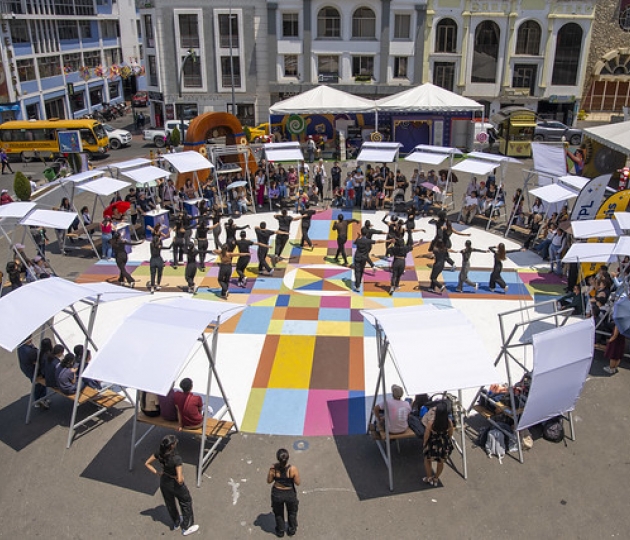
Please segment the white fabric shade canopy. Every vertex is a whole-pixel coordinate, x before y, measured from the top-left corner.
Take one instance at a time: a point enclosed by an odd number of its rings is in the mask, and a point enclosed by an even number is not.
[[[626,236],[621,236],[623,237],[618,238],[616,244],[614,244],[613,255],[620,257],[630,256],[630,237]]]
[[[94,298],[99,294],[114,295],[109,298],[113,300],[145,293],[108,284],[87,284],[81,285],[56,277],[52,277],[48,279],[40,280],[25,285],[7,295],[0,298],[0,346],[8,351],[12,351],[30,335],[60,312],[80,300]]]
[[[451,167],[452,171],[469,173],[477,175],[488,175],[496,169],[497,163],[478,160],[479,159],[466,159]]]
[[[24,217],[36,207],[36,203],[32,202],[14,202],[9,204],[0,206],[0,219],[9,218],[17,219],[21,219]]]
[[[270,162],[286,162],[303,161],[304,157],[299,143],[295,142],[289,142],[285,143],[264,143],[264,148],[266,159]]]
[[[417,151],[407,155],[404,159],[408,161],[430,165],[439,165],[450,158],[451,156],[447,154],[430,153],[426,152]]]
[[[518,423],[518,429],[521,430],[549,419],[573,411],[588,375],[592,360],[595,329],[592,318],[573,324],[534,334],[533,339],[533,376],[527,402]]]
[[[493,364],[493,359],[486,350],[485,346],[473,325],[462,313],[454,309],[428,309],[424,306],[413,306],[408,308],[390,308],[375,310],[365,310],[361,312],[371,323],[380,325],[387,337],[395,362],[396,367],[408,394],[431,393],[454,389],[476,388],[496,382],[500,378]],[[457,340],[453,341],[453,336],[457,336]]]
[[[615,247],[615,243],[574,243],[569,249],[561,261],[564,263],[577,263],[598,262],[605,263],[609,262],[615,258],[614,251]]]
[[[150,164],[152,162],[145,158],[135,158],[133,159],[117,163],[113,163],[100,168],[105,169],[114,168],[122,172],[123,170],[132,169],[146,165]]]
[[[56,229],[67,229],[74,221],[78,216],[76,212],[68,212],[43,209],[36,209],[19,221],[20,225],[35,226]]]
[[[169,163],[180,173],[185,173],[214,168],[213,164],[207,159],[199,153],[194,151],[186,151],[186,152],[166,154],[162,158]]]
[[[596,220],[580,220],[571,222],[572,235],[576,238],[580,239],[593,238],[616,237],[620,236],[621,232],[615,220],[604,219]]]
[[[484,152],[474,151],[467,154],[468,158],[480,159],[482,160],[500,163],[523,163],[519,160],[511,157],[493,154],[491,154]]]
[[[586,135],[591,138],[610,148],[626,155],[630,155],[630,121],[599,126],[591,128],[587,128],[583,130]]]
[[[550,204],[563,202],[576,197],[577,193],[573,190],[562,186],[558,184],[550,184],[548,185],[532,189],[531,189],[529,193],[534,196],[539,198],[543,201]]]
[[[153,166],[148,166],[137,169],[121,172],[122,175],[132,180],[138,184],[144,185],[145,184],[155,183],[156,180],[170,177],[169,171]]]
[[[592,179],[579,176],[571,175],[557,177],[557,181],[561,184],[567,187],[577,190],[578,192],[582,190],[585,186]]]
[[[356,159],[361,162],[372,162],[391,163],[397,160],[400,147],[403,146],[399,143],[391,143],[383,142],[379,143],[369,142],[364,142],[362,145],[361,150]]]
[[[116,179],[109,177],[102,177],[85,183],[80,186],[81,190],[87,191],[97,195],[108,196],[116,192],[125,189],[131,184],[125,181]]]
[[[61,183],[70,182],[75,184],[101,176],[104,174],[104,171],[99,169],[93,169],[62,178],[58,179]]]
[[[618,223],[620,229],[625,230],[630,230],[630,212],[614,212],[614,216]],[[0,210],[1,212],[1,207]]]
[[[298,95],[276,103],[269,108],[270,114],[284,115],[291,114],[332,114],[357,113],[375,111],[375,102],[371,100],[359,97],[325,85],[319,85],[319,86]]]
[[[243,310],[245,306],[231,303],[212,303],[186,298],[178,298],[170,300],[146,303],[130,314],[98,352],[85,371],[83,376],[161,395],[166,395],[186,363],[195,345],[209,325],[225,321]],[[150,339],[140,340],[138,336],[150,336]]]
[[[377,110],[382,111],[392,110],[405,112],[422,111],[431,111],[435,112],[450,111],[482,111],[484,106],[471,99],[459,95],[437,86],[430,83],[425,84],[405,90],[396,94],[381,99],[376,101]]]
[[[534,166],[534,170],[540,175],[552,178],[567,176],[566,155],[564,145],[555,145],[547,143],[531,142],[531,147]]]

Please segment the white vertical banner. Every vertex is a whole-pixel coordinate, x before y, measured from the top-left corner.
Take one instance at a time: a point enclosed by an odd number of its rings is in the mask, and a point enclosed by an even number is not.
[[[571,215],[571,221],[577,221],[595,219],[599,208],[604,197],[606,188],[611,178],[611,174],[605,174],[595,178],[588,182],[580,192],[574,205]]]

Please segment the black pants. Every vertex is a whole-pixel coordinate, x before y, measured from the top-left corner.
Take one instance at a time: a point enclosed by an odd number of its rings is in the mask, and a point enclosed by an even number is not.
[[[302,232],[301,247],[304,247],[305,243],[309,245],[309,247],[313,248],[313,244],[310,238],[308,232],[309,234],[310,225],[306,226],[302,225]]]
[[[219,250],[222,246],[223,245],[219,238],[220,234],[221,234],[222,230],[221,226],[219,226],[212,230],[215,245],[215,249]]]
[[[433,266],[430,277],[430,287],[434,289],[437,288],[441,288],[441,284],[437,280],[444,268],[444,262],[436,262]]]
[[[495,288],[497,284],[504,289],[505,289],[506,285],[505,281],[502,279],[501,274],[501,269],[494,269],[491,274],[489,282],[489,286],[490,290]]]
[[[458,291],[461,291],[463,288],[464,283],[465,283],[474,288],[476,284],[469,279],[468,275],[470,268],[469,264],[463,264],[460,271],[457,288]]]
[[[221,296],[226,297],[229,287],[229,282],[231,277],[232,271],[232,265],[222,264],[219,267],[218,281],[221,287]]]
[[[285,246],[288,240],[288,234],[279,234],[276,236],[275,245],[275,256],[280,257]]]
[[[177,267],[178,263],[183,261],[184,249],[185,244],[183,238],[178,238],[176,237],[173,241],[172,245],[173,253],[173,265]]]
[[[354,261],[354,266],[355,286],[358,290],[362,282],[366,264],[367,264],[367,260],[357,260],[356,257]]]
[[[248,255],[247,256],[239,257],[236,264],[236,271],[238,276],[241,281],[246,277],[244,273],[252,257]]]
[[[197,272],[197,268],[196,259],[191,261],[187,262],[185,269],[185,278],[187,282],[189,289],[194,289],[195,284],[194,281]]]
[[[268,249],[267,247],[258,247],[257,254],[259,263],[258,268],[259,272],[265,271],[268,272],[272,272],[271,268],[267,262],[266,257],[267,259]]]
[[[5,168],[8,168],[11,173],[13,173],[14,172],[11,167],[8,161],[2,161],[2,168],[1,173],[4,174],[5,172]]]
[[[174,523],[178,523],[181,509],[182,522],[181,525],[182,530],[186,530],[192,526],[194,522],[192,499],[186,484],[179,484],[175,479],[165,475],[161,475],[160,486],[164,501],[170,516]],[[179,503],[179,510],[176,504]]]
[[[344,265],[348,263],[347,256],[345,250],[345,244],[347,240],[347,236],[338,236],[337,241],[338,248],[335,256],[335,260],[338,260],[339,256],[342,256],[344,261]]]
[[[205,269],[205,262],[206,256],[208,249],[208,240],[206,239],[198,239],[199,262],[202,269]],[[221,248],[216,248],[219,249]]]
[[[164,265],[164,260],[160,257],[151,257],[150,262],[150,279],[151,287],[159,286],[161,283]],[[155,280],[157,276],[157,281]]]
[[[299,503],[295,491],[291,489],[287,490],[283,490],[272,488],[271,503],[276,522],[276,534],[284,533],[285,527],[284,510],[286,505],[288,521],[288,530],[289,534],[294,534],[298,526],[297,519],[297,515]]]
[[[125,252],[123,256],[119,255],[116,258],[116,264],[119,270],[119,276],[118,281],[121,283],[126,280],[129,284],[135,281],[126,269],[126,264],[128,260],[127,254]]]
[[[405,258],[395,257],[392,264],[391,287],[398,287],[400,282],[400,278],[401,278],[405,270]]]

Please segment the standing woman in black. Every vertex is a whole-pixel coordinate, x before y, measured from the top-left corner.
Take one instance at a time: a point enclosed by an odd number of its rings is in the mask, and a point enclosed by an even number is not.
[[[415,212],[413,209],[409,209],[407,220],[405,222],[405,231],[407,235],[407,239],[406,243],[407,247],[413,246],[413,232],[427,232],[423,229],[415,229]]]
[[[173,256],[173,268],[177,270],[179,262],[183,262],[183,256],[187,244],[186,240],[187,232],[187,228],[184,216],[188,214],[182,211],[177,214],[174,225],[174,229],[175,235],[172,242]]]
[[[442,293],[445,289],[445,285],[441,285],[437,280],[444,269],[445,263],[450,257],[448,252],[455,252],[448,249],[445,244],[441,239],[435,241],[433,249],[434,261],[430,277],[430,291],[437,293]]]
[[[462,236],[470,236],[470,233],[462,233],[452,228],[452,224],[448,218],[445,211],[439,211],[437,220],[431,220],[431,223],[435,224],[436,228],[436,234],[429,248],[429,251],[433,251],[434,244],[437,240],[441,240],[449,251],[452,247],[451,235],[456,234]],[[454,262],[447,252],[446,260],[454,270],[455,264]]]
[[[193,508],[191,495],[184,481],[182,466],[182,459],[176,449],[178,438],[174,435],[167,435],[162,440],[158,452],[150,456],[145,463],[146,468],[154,474],[160,476],[160,488],[168,511],[173,523],[173,530],[181,529],[184,536],[190,535],[199,529],[199,525],[194,524]],[[163,471],[158,471],[153,465],[156,460],[160,463]]]
[[[405,270],[405,261],[407,253],[416,245],[419,245],[419,242],[410,246],[406,246],[402,237],[398,237],[388,242],[393,242],[393,246],[389,249],[393,258],[391,270],[391,281],[389,294],[393,296],[394,291],[399,288],[400,280]]]
[[[275,517],[276,525],[275,532],[277,537],[283,537],[285,532],[285,524],[284,513],[285,505],[287,510],[288,524],[287,534],[291,536],[295,535],[298,524],[297,517],[299,502],[297,498],[296,490],[295,486],[299,486],[301,482],[299,472],[297,467],[288,464],[289,454],[286,449],[279,449],[276,454],[277,462],[269,469],[267,479],[267,484],[273,484],[271,495],[271,505]]]
[[[126,249],[126,245],[136,245],[141,243],[141,241],[136,242],[132,242],[122,238],[119,232],[115,231],[112,236],[111,242],[111,246],[117,266],[119,270],[119,276],[118,280],[121,286],[125,284],[125,279],[130,287],[135,287],[135,281],[126,269],[126,264],[128,260],[128,255]]]
[[[215,245],[215,249],[219,250],[222,246],[222,243],[219,238],[222,231],[220,222],[221,216],[221,209],[218,205],[214,205],[212,210],[211,217],[212,223],[214,227],[213,230],[213,236]]]
[[[229,284],[232,272],[232,257],[239,257],[241,254],[237,252],[229,252],[227,243],[222,246],[221,250],[215,250],[212,252],[218,256],[219,267],[218,280],[221,290],[220,298],[227,299],[228,295]]]
[[[205,270],[205,260],[209,245],[208,236],[209,231],[215,232],[215,230],[220,228],[220,222],[208,227],[208,215],[204,218],[199,218],[198,222],[196,235],[197,241],[197,245],[199,256],[199,266],[201,270]]]
[[[185,292],[194,293],[195,291],[195,286],[194,279],[196,275],[197,271],[197,258],[198,252],[193,241],[188,243],[186,250],[187,261],[185,269],[185,278],[187,282],[187,291]]]
[[[496,284],[503,288],[505,295],[508,291],[508,286],[501,276],[501,274],[503,267],[503,263],[506,259],[506,249],[504,243],[499,243],[498,246],[492,246],[488,249],[494,253],[494,264],[489,283],[489,288],[493,293],[495,290]]]
[[[157,224],[153,230],[151,231],[153,235],[150,245],[150,292],[153,294],[155,290],[161,290],[161,282],[163,273],[164,263],[161,253],[162,249],[170,249],[170,246],[166,248],[163,244],[163,240],[168,234],[164,235],[162,232],[161,224]]]
[[[473,252],[484,253],[488,251],[473,248],[470,240],[466,240],[464,249],[460,251],[462,258],[462,264],[460,272],[456,291],[459,293],[463,293],[464,282],[478,291],[478,283],[473,282],[469,279],[468,274],[470,270],[470,259]]]
[[[226,236],[226,244],[228,245],[228,249],[233,250],[236,246],[236,231],[242,230],[250,228],[250,225],[242,226],[237,226],[234,222],[232,218],[229,218],[225,226]]]

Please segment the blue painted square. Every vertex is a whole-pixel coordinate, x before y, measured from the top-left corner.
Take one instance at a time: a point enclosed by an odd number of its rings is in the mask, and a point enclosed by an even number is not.
[[[374,326],[371,324],[366,320],[364,322],[364,337],[375,337],[376,335]]]
[[[259,433],[300,436],[304,433],[304,423],[308,397],[308,389],[267,389],[265,393],[265,397],[256,431]],[[286,411],[291,411],[291,414],[286,414]]]
[[[345,322],[350,321],[350,311],[346,309],[334,308],[319,308],[319,319],[323,321],[343,321]]]
[[[290,298],[290,295],[286,295],[280,294],[282,295],[278,295],[276,303],[277,308],[278,307],[288,307]]]
[[[282,335],[308,335],[313,336],[317,334],[318,321],[296,320],[284,320],[282,328]]]
[[[258,276],[255,281],[252,290],[255,293],[257,289],[260,290],[280,290],[282,283],[282,279],[269,276]]]
[[[268,325],[273,315],[274,306],[250,306],[242,312],[236,329],[236,333],[251,334],[267,334]]]
[[[364,434],[366,431],[367,420],[366,422],[366,406],[365,391],[353,391],[352,389],[349,393],[348,420],[348,434]]]
[[[309,230],[309,237],[314,240],[329,240],[330,234],[330,221],[326,220],[317,221],[313,220],[311,223],[311,226]]]

